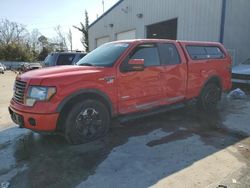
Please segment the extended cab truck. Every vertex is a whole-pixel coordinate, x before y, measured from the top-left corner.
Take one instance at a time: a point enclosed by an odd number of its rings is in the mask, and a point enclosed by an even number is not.
[[[146,112],[164,107],[179,104],[196,98],[199,107],[205,110],[211,110],[215,109],[218,101],[220,100],[222,91],[231,89],[231,59],[223,46],[219,43],[178,41],[150,39],[142,40],[117,41],[103,45],[87,55],[79,61],[77,66],[64,66],[32,71],[23,74],[16,78],[14,95],[9,108],[10,113],[13,120],[19,126],[37,131],[58,132],[62,132],[68,141],[75,144],[91,141],[103,135],[108,131],[111,119],[114,117],[129,116],[136,113]]]

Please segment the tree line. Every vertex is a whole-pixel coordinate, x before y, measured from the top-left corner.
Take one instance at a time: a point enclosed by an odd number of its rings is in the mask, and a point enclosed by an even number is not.
[[[73,46],[72,33],[71,29],[69,29],[68,33],[64,33],[60,25],[59,25],[54,28],[56,36],[52,38],[49,38],[41,34],[38,29],[33,29],[32,31],[28,31],[24,25],[4,19],[0,20],[0,60],[7,61],[23,61],[28,62],[39,61],[43,61],[50,52],[55,51],[61,51],[72,50]],[[88,25],[89,27],[88,18],[88,14],[85,10],[85,25],[80,21],[80,27],[74,25],[73,27],[82,33],[82,37],[81,41],[84,47],[86,52],[88,52]]]

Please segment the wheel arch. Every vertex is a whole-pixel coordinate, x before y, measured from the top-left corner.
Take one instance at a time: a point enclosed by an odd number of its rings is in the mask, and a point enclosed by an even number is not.
[[[63,121],[66,116],[67,112],[71,109],[71,106],[75,103],[80,100],[89,99],[97,100],[101,102],[106,106],[109,111],[111,117],[115,116],[114,115],[114,111],[112,103],[109,97],[104,93],[96,89],[82,89],[78,91],[64,98],[64,99],[58,106],[56,110],[59,114],[59,117],[57,123],[57,130],[59,130],[63,127],[61,126]]]
[[[211,83],[215,83],[221,90],[222,92],[222,86],[223,88],[222,83],[222,81],[220,77],[216,75],[212,75],[214,76],[210,76],[203,84],[200,90],[199,94],[200,96],[203,90],[207,85]]]

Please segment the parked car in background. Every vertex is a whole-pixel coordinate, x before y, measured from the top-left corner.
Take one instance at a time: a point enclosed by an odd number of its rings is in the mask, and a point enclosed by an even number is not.
[[[96,139],[105,134],[109,129],[111,119],[115,117],[128,119],[142,116],[175,108],[182,106],[189,101],[197,101],[197,106],[201,109],[211,111],[215,110],[218,102],[221,98],[222,92],[231,89],[231,59],[228,53],[220,43],[208,42],[200,42],[176,41],[155,39],[141,40],[118,41],[105,44],[99,47],[87,55],[78,62],[76,66],[60,66],[28,72],[21,75],[17,76],[14,88],[14,94],[10,106],[9,111],[13,121],[21,127],[43,132],[59,132],[63,133],[68,141],[75,144],[86,142]]]
[[[2,67],[3,67],[6,72],[7,68],[4,64],[0,63]]]
[[[54,53],[50,53],[46,58],[44,62],[45,67],[59,66],[62,65],[74,65],[82,58],[86,55],[86,53],[80,52],[52,52]]]
[[[42,68],[42,65],[39,63],[24,63],[21,67],[19,71],[21,72],[25,72],[38,69]]]
[[[4,74],[4,72],[5,70],[3,65],[1,63],[0,65],[0,73],[3,74]]]
[[[244,61],[244,62],[239,65],[232,68],[232,82],[235,84],[249,84],[250,86],[250,58],[248,58],[248,59]]]

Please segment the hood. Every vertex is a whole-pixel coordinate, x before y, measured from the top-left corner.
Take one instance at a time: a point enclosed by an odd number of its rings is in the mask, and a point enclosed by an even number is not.
[[[19,78],[23,80],[38,79],[40,80],[48,78],[58,78],[66,76],[73,76],[81,74],[86,74],[102,72],[102,70],[105,68],[99,67],[81,66],[73,66],[69,65],[71,66],[60,66],[45,68],[29,71],[19,76]]]
[[[241,64],[241,65],[236,66],[232,68],[232,73],[239,74],[243,74],[250,75],[250,65],[245,65]]]

